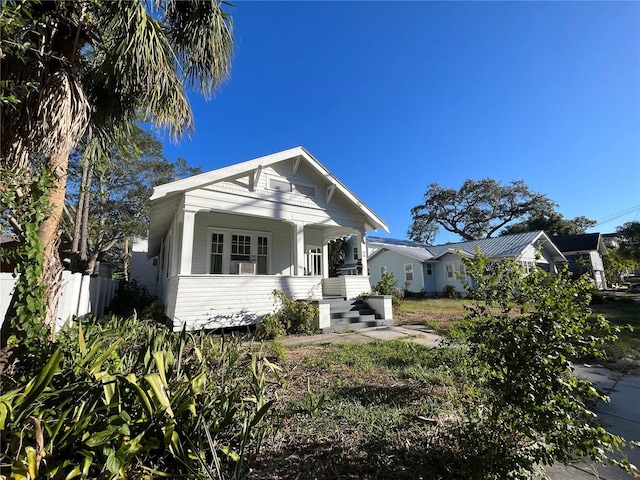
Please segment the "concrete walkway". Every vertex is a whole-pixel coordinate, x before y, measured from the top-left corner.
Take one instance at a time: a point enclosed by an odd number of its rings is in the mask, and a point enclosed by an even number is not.
[[[289,347],[301,345],[322,344],[337,342],[356,343],[365,343],[377,340],[382,340],[386,341],[391,340],[401,339],[431,347],[440,347],[441,337],[423,325],[404,325],[402,326],[388,326],[365,328],[354,330],[349,332],[321,334],[315,335],[286,336],[281,338],[282,344]]]
[[[640,441],[640,375],[624,375],[613,371],[601,365],[585,364],[574,364],[576,374],[589,380],[601,391],[610,397],[610,403],[600,403],[597,408],[598,415],[609,431],[626,439]],[[391,340],[402,339],[430,347],[441,347],[441,337],[422,325],[404,325],[381,327],[365,328],[346,333],[335,333],[307,336],[293,336],[283,337],[281,341],[286,346],[291,347],[308,344],[323,344],[336,342],[363,343],[379,340]],[[547,474],[551,480],[626,480],[632,478],[619,467],[606,465],[595,465],[585,462],[569,466],[557,465],[546,469]],[[621,452],[613,456],[618,459],[626,456],[630,462],[640,468],[640,448],[630,448],[628,444]]]

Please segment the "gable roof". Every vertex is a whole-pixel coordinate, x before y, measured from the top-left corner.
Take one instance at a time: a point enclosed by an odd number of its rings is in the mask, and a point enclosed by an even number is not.
[[[607,249],[601,234],[599,233],[591,233],[589,234],[584,234],[560,236],[553,236],[552,240],[563,253],[576,252],[584,252],[597,251],[602,255],[607,255]]]
[[[155,187],[150,198],[152,211],[151,218],[151,230],[155,230],[167,228],[171,221],[173,213],[178,206],[183,194],[189,191],[205,187],[211,184],[254,172],[259,172],[264,168],[288,160],[304,162],[325,179],[327,186],[333,188],[342,194],[364,217],[367,226],[374,230],[381,228],[388,232],[388,228],[384,221],[368,207],[352,192],[332,174],[306,150],[301,146],[293,148],[250,160],[234,164],[190,177],[161,185]],[[149,240],[149,253],[154,254],[159,250],[160,240],[163,233],[150,231]]]
[[[455,253],[459,250],[468,257],[475,257],[477,246],[486,257],[494,258],[517,257],[529,246],[542,244],[544,248],[550,251],[554,257],[564,260],[564,256],[543,231],[535,231],[490,238],[434,246],[430,246],[405,240],[389,239],[378,237],[367,237],[368,242],[383,245],[385,249],[394,251],[417,259],[421,261],[436,260],[449,253]],[[411,255],[412,249],[427,251],[421,255]],[[372,256],[379,253],[375,252]]]
[[[367,244],[380,244],[383,246],[371,254],[368,258],[372,258],[381,252],[387,250],[412,258],[421,262],[424,262],[433,258],[432,253],[427,248],[425,244],[408,240],[377,237],[371,237],[367,236]]]

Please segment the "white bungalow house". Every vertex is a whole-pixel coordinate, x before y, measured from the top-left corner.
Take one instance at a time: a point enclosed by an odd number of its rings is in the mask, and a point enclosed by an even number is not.
[[[416,242],[377,237],[367,237],[368,249],[368,264],[372,286],[380,280],[384,272],[392,273],[400,288],[412,293],[439,294],[449,285],[461,292],[465,292],[460,276],[465,274],[465,268],[457,251],[469,258],[475,257],[477,247],[485,255],[493,259],[514,258],[528,269],[536,265],[550,272],[556,272],[556,264],[566,263],[566,258],[543,231],[537,231],[493,238],[434,246],[429,246]],[[540,258],[536,258],[537,249],[540,248]]]
[[[173,322],[174,328],[217,328],[249,324],[274,310],[273,290],[284,290],[291,298],[318,300],[328,297],[354,298],[370,289],[369,277],[362,274],[328,279],[328,243],[334,239],[351,235],[357,236],[361,251],[366,252],[365,233],[379,228],[388,231],[384,222],[301,146],[155,187],[151,199],[148,257],[157,257],[158,278],[152,290],[166,304],[166,314]],[[367,272],[367,257],[362,255],[363,271]]]

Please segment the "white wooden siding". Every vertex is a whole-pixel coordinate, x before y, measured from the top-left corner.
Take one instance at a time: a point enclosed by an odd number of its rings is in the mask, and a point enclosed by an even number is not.
[[[273,294],[273,290],[284,290],[289,297],[296,299],[309,299],[318,300],[322,298],[321,278],[315,277],[214,275],[193,275],[174,277],[176,287],[175,304],[167,306],[167,315],[174,319],[174,331],[182,328],[183,323],[190,329],[231,327],[254,323],[262,316],[274,312],[277,307]]]

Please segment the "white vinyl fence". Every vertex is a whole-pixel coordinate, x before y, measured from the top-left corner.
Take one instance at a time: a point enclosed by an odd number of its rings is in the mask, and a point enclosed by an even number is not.
[[[100,278],[64,271],[62,277],[62,290],[58,305],[56,329],[60,329],[67,321],[75,317],[83,318],[89,315],[101,316],[109,305],[115,294],[118,281],[113,279]],[[11,273],[0,273],[0,325],[4,320],[11,299],[15,283],[15,279]]]

